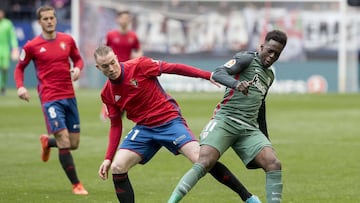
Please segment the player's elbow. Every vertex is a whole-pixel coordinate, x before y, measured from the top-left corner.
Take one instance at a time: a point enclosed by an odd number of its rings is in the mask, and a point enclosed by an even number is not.
[[[213,72],[212,79],[217,82],[218,82],[221,77],[222,73],[222,70],[219,68],[218,68]]]

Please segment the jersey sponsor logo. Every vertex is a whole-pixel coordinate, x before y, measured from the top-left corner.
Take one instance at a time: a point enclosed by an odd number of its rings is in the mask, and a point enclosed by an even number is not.
[[[66,49],[66,45],[65,42],[61,42],[60,45],[60,46],[64,51]]]
[[[131,79],[130,81],[130,85],[131,83],[134,87],[138,88],[138,81],[134,79]]]
[[[25,58],[26,56],[26,52],[23,48],[22,50],[19,57],[22,62]]]
[[[232,59],[230,60],[223,65],[228,68],[229,68],[236,64],[236,60],[234,59]]]
[[[41,47],[39,51],[41,53],[46,52],[46,49],[43,47]]]
[[[115,102],[119,101],[121,97],[120,95],[115,95]]]
[[[257,74],[255,74],[253,78],[250,82],[250,83],[254,83],[253,84],[258,82],[259,78]]]
[[[265,95],[267,91],[266,87],[263,86],[259,78],[258,74],[255,74],[252,80],[250,81],[252,84],[253,85],[258,89],[260,90],[263,95]]]

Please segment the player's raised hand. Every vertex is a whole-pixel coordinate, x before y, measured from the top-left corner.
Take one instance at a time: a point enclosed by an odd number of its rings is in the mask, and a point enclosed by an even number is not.
[[[99,175],[101,179],[106,180],[108,177],[108,172],[109,170],[111,165],[111,161],[107,159],[105,160],[104,160],[102,164],[101,164],[99,168],[98,175]]]
[[[19,89],[18,87],[17,93],[20,99],[25,100],[25,101],[29,102],[30,96],[26,88],[24,87],[20,87]]]
[[[71,76],[73,81],[77,81],[79,79],[80,75],[80,69],[77,67],[75,67],[70,70]]]

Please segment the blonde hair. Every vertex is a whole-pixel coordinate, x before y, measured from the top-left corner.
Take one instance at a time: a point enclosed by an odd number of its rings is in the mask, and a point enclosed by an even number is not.
[[[95,61],[97,61],[97,56],[105,56],[111,52],[113,52],[112,48],[108,46],[104,45],[101,45],[95,50],[94,55]]]

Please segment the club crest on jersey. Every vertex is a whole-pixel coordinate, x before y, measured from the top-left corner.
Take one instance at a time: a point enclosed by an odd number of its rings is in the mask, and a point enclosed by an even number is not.
[[[234,59],[232,59],[230,60],[223,65],[228,68],[229,68],[236,64],[236,60]]]
[[[131,79],[130,81],[131,85],[132,85],[137,88],[138,88],[138,81],[134,79]]]
[[[119,101],[121,97],[120,95],[115,95],[115,102]],[[106,110],[107,112],[107,107]]]
[[[23,48],[22,50],[19,57],[22,62],[25,58],[26,56],[26,52]]]
[[[46,49],[43,47],[41,47],[39,51],[41,53],[46,52]]]
[[[66,49],[66,45],[65,42],[61,42],[60,45],[60,46],[64,51]]]

